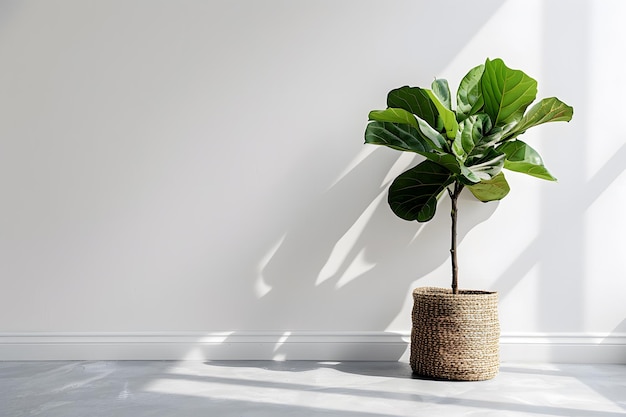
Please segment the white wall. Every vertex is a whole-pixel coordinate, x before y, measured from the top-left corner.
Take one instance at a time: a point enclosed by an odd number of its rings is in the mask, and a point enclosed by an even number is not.
[[[387,90],[407,84],[427,86],[434,77],[447,78],[454,88],[467,70],[489,58],[502,57],[509,66],[523,70],[539,81],[539,97],[556,96],[576,108],[573,122],[543,126],[525,135],[560,181],[556,184],[510,173],[511,194],[500,203],[483,204],[464,197],[461,208],[461,286],[500,291],[503,335],[557,336],[615,338],[626,333],[624,244],[626,188],[626,136],[620,128],[626,59],[621,52],[626,33],[621,21],[626,11],[623,1],[390,1],[147,1],[1,1],[0,7],[0,331],[5,335],[112,334],[248,332],[405,333],[410,329],[411,288],[423,285],[449,285],[447,200],[429,225],[410,224],[394,217],[385,201],[388,182],[414,161],[391,150],[362,145],[368,110],[384,107]]]

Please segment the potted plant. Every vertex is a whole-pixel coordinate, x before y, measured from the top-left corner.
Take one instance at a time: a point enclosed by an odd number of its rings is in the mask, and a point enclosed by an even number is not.
[[[545,167],[539,153],[519,138],[527,129],[547,122],[572,120],[573,108],[554,97],[542,99],[529,108],[536,98],[537,82],[522,71],[508,68],[501,59],[487,59],[485,63],[472,68],[462,80],[457,91],[455,109],[447,80],[435,79],[429,89],[406,86],[390,91],[387,98],[387,109],[370,111],[365,136],[366,144],[384,145],[396,150],[415,153],[425,157],[423,161],[398,176],[389,187],[388,202],[393,212],[403,220],[427,222],[433,218],[440,198],[447,193],[451,202],[451,249],[452,281],[451,288],[417,288],[414,292],[413,324],[411,342],[411,365],[414,372],[429,377],[457,380],[481,380],[493,378],[499,369],[499,325],[497,311],[497,292],[460,290],[458,284],[457,243],[457,203],[462,190],[467,189],[480,201],[487,202],[503,199],[510,191],[502,168],[551,181],[556,180]]]

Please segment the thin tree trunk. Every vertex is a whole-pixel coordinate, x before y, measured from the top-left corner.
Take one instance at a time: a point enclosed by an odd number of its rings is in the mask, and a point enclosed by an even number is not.
[[[457,249],[457,217],[458,213],[457,208],[457,204],[458,198],[464,186],[458,182],[454,183],[454,190],[447,189],[451,200],[451,249],[450,249],[452,268],[452,290],[453,294],[458,294],[458,272]]]

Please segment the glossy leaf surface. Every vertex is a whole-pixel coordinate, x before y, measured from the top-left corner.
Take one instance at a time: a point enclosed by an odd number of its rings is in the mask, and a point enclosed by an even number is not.
[[[456,135],[458,128],[458,124],[455,113],[450,110],[443,105],[439,100],[435,94],[430,90],[425,90],[428,95],[436,107],[443,123],[447,138],[454,139]]]
[[[477,184],[468,186],[468,188],[477,199],[483,202],[493,201],[502,199],[509,193],[510,189],[509,185],[503,173],[500,173],[489,180],[484,180]]]
[[[395,108],[389,108],[385,110],[374,110],[369,113],[369,120],[372,120],[382,122],[388,122],[397,123],[408,124],[412,126],[417,129],[419,129],[419,126],[417,120],[413,114],[403,109]]]
[[[419,129],[423,136],[428,139],[432,142],[440,149],[445,151],[449,151],[449,145],[445,137],[439,132],[422,119],[417,118]]]
[[[497,149],[506,154],[506,159],[504,164],[504,168],[514,171],[527,174],[539,178],[556,182],[556,178],[551,175],[545,167],[542,159],[538,152],[527,144],[519,140],[507,142],[499,146]]]
[[[481,86],[481,80],[484,70],[484,66],[482,64],[471,69],[462,80],[457,91],[457,121],[461,122],[463,120],[479,111],[483,107],[484,103]]]
[[[453,144],[453,150],[456,156],[464,161],[469,156],[477,153],[481,151],[481,147],[485,145],[485,135],[491,130],[491,120],[487,115],[483,114],[471,116],[459,123],[459,129],[460,133],[456,138]]]
[[[440,165],[429,160],[426,160],[401,174],[394,180],[389,189],[388,200],[390,206],[393,212],[402,219],[411,221],[416,220],[420,222],[428,222],[434,215],[436,210],[437,200],[446,187],[454,181],[454,176],[445,168]]]
[[[501,59],[487,60],[484,64],[473,67],[463,78],[456,93],[456,110],[454,108],[448,82],[437,78],[431,85],[431,90],[406,86],[390,91],[387,97],[388,110],[372,111],[365,136],[367,143],[382,145],[402,151],[409,151],[424,156],[426,160],[397,177],[389,189],[389,202],[395,214],[407,220],[427,221],[434,215],[437,199],[451,183],[456,191],[466,185],[476,198],[483,202],[503,199],[509,193],[509,185],[502,172],[504,168],[547,180],[556,180],[545,167],[537,151],[516,138],[530,128],[547,122],[571,120],[573,113],[572,108],[554,97],[544,99],[533,105],[537,92],[537,82],[522,71],[508,68]],[[454,191],[451,196],[455,202],[459,195]]]
[[[537,92],[537,82],[520,70],[514,70],[507,67],[501,59],[496,59],[492,61],[487,60],[481,82],[482,93],[484,101],[484,107],[485,111],[490,117],[494,126],[499,126],[518,121],[521,119],[527,107],[535,100]]]
[[[387,122],[372,121],[368,124],[365,134],[365,142],[370,144],[383,145],[401,151],[420,152],[431,151],[435,146],[431,141],[422,137],[417,129],[407,124],[402,124]]]
[[[418,87],[411,87],[406,86],[392,90],[388,93],[387,100],[387,106],[390,108],[401,108],[417,116],[425,121],[432,127],[436,129],[438,117],[439,113],[435,105],[431,100],[425,90]]]
[[[478,178],[482,181],[490,179],[500,173],[500,172],[504,166],[505,160],[505,154],[502,152],[488,147],[480,159],[469,159],[464,165]],[[467,162],[471,161],[471,163]]]
[[[371,144],[386,146],[396,150],[413,152],[417,153],[455,173],[460,173],[459,163],[453,155],[442,150],[423,135],[418,130],[407,124],[401,124],[386,122],[372,121],[367,125],[365,136],[365,142]]]
[[[455,174],[461,173],[461,166],[458,160],[452,155],[448,153],[442,152],[436,150],[431,152],[417,152],[421,155],[443,167]]]
[[[545,123],[549,122],[564,121],[569,122],[573,115],[573,108],[570,106],[562,102],[558,98],[552,97],[544,99],[532,106],[529,110],[507,136],[508,137],[513,138],[523,133],[530,128]]]
[[[432,92],[433,92],[443,106],[448,110],[452,110],[451,95],[449,87],[447,80],[443,79],[435,79],[431,85]]]

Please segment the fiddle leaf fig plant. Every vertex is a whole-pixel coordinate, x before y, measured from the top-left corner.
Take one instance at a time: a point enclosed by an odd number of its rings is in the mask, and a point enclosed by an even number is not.
[[[573,108],[554,97],[543,99],[530,107],[537,95],[537,82],[522,71],[508,68],[501,59],[487,59],[485,63],[472,68],[462,80],[457,91],[455,109],[447,80],[437,78],[428,89],[405,86],[388,92],[386,110],[371,110],[365,134],[365,143],[385,146],[399,151],[416,153],[424,157],[423,161],[400,175],[393,181],[389,189],[388,202],[393,212],[401,218],[409,221],[428,222],[435,214],[438,200],[447,193],[451,200],[451,237],[452,291],[458,294],[457,231],[457,202],[461,192],[465,187],[481,202],[500,200],[510,192],[503,168],[550,181],[557,181],[545,166],[538,152],[518,138],[530,128],[547,122],[570,121],[573,115]]]

